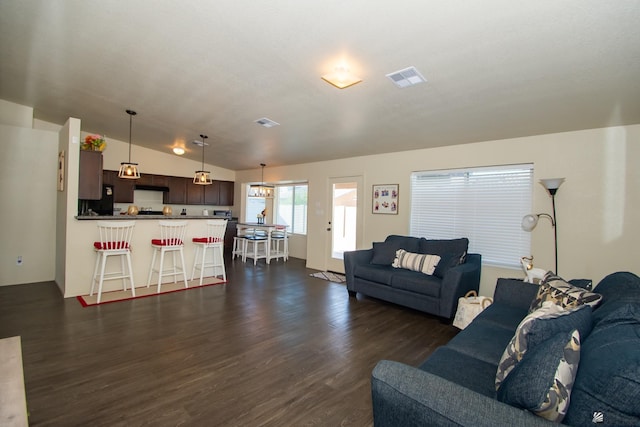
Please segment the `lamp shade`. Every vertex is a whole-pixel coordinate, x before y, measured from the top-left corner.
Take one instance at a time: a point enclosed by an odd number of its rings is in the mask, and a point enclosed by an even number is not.
[[[541,179],[540,181],[545,188],[549,190],[557,190],[560,186],[565,180],[565,178],[553,178],[551,179]]]
[[[523,217],[522,221],[521,226],[523,230],[529,232],[533,230],[536,226],[538,222],[539,218],[539,216],[538,215],[528,214]]]

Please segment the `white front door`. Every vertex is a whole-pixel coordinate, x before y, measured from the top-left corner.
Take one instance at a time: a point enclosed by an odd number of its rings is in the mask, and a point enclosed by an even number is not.
[[[331,215],[327,225],[327,230],[329,237],[327,258],[326,262],[327,270],[344,273],[343,255],[345,251],[351,251],[356,249],[362,235],[362,194],[363,180],[361,176],[329,178]]]

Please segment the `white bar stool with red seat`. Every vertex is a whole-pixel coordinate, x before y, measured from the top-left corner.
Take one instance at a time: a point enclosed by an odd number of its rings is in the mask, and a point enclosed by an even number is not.
[[[93,295],[96,282],[98,282],[98,286],[97,303],[100,303],[104,280],[113,280],[122,279],[123,283],[123,291],[127,289],[127,280],[128,278],[133,298],[135,295],[135,289],[132,271],[131,254],[131,240],[135,221],[97,221],[97,225],[99,233],[99,241],[94,242],[94,249],[97,254],[90,294]],[[108,256],[120,256],[120,271],[114,272],[105,272]],[[125,258],[127,262],[128,271],[125,270]]]
[[[174,276],[173,283],[177,283],[177,276],[182,274],[185,288],[188,288],[184,257],[184,240],[186,232],[187,221],[159,220],[160,232],[160,239],[152,239],[151,244],[153,248],[152,260],[147,282],[149,288],[154,271],[158,274],[158,286],[157,293],[160,293],[163,276]],[[173,265],[170,269],[165,269],[164,264],[164,257],[167,252],[172,252]],[[158,251],[160,254],[159,267],[155,270],[155,262]],[[180,267],[177,265],[176,252],[180,257]]]
[[[226,281],[226,274],[224,262],[224,240],[227,224],[227,219],[214,219],[206,221],[206,236],[202,237],[195,237],[191,240],[195,245],[196,249],[191,277],[191,280],[194,280],[196,268],[200,270],[200,287],[203,284],[204,272],[206,268],[213,268],[213,276],[221,275],[223,280]],[[207,249],[212,249],[211,253],[213,258],[211,262],[206,262],[206,255]]]

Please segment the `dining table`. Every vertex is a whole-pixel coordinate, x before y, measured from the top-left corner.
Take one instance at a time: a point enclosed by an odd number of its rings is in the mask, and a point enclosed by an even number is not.
[[[276,224],[272,224],[253,222],[238,222],[236,226],[237,232],[254,229],[252,230],[261,230],[265,231],[267,236],[266,255],[265,259],[267,264],[270,264],[271,256],[270,252],[272,244],[271,243],[271,235],[274,230],[281,228],[286,226]]]

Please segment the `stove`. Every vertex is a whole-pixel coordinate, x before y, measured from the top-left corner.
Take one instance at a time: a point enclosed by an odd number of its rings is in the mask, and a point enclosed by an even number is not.
[[[161,211],[146,210],[142,211],[142,210],[138,212],[138,215],[163,215],[163,212]]]

